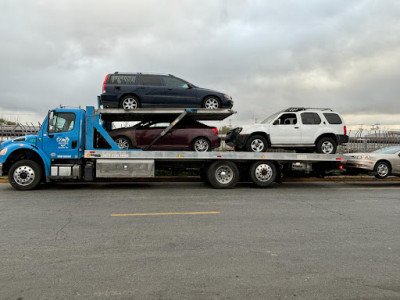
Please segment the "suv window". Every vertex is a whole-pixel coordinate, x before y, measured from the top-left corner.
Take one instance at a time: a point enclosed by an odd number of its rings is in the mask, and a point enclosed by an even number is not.
[[[127,85],[134,85],[136,82],[136,75],[111,75],[110,78],[110,84]]]
[[[164,82],[167,87],[174,88],[189,88],[188,84],[184,81],[176,78],[167,76],[163,76]]]
[[[335,113],[325,113],[323,114],[329,123],[330,124],[342,124],[342,121],[339,115]]]
[[[301,115],[302,123],[306,125],[315,124],[319,124],[321,123],[321,119],[317,113],[308,112],[306,113],[302,113]]]
[[[140,76],[141,82],[141,84],[147,86],[162,86],[161,81],[161,77],[158,75],[142,75]]]
[[[53,122],[49,124],[48,129],[48,133],[52,133],[65,132],[71,131],[74,127],[75,121],[75,114],[73,113],[67,113],[59,112],[54,114],[52,121]]]
[[[275,122],[274,120],[274,124],[281,125],[292,125],[297,124],[297,118],[296,114],[292,113],[284,113],[286,114],[282,114]]]

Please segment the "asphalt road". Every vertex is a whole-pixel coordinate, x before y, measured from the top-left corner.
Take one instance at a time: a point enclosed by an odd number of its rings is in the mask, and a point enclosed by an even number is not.
[[[31,192],[17,192],[4,182],[0,186],[0,299],[328,299],[400,299],[400,182],[358,183],[291,182],[261,190],[245,183],[232,190],[214,190],[201,183],[147,183],[75,185],[63,184]]]

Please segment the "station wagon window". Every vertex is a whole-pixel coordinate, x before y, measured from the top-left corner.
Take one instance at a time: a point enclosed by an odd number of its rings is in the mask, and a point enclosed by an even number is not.
[[[49,124],[48,129],[48,133],[52,133],[67,132],[73,130],[75,122],[75,113],[55,112],[51,124]]]
[[[296,114],[292,113],[284,113],[286,114],[282,114],[275,122],[274,120],[274,124],[279,125],[292,125],[297,124],[297,118]]]
[[[314,113],[309,112],[305,113],[302,113],[301,115],[302,123],[306,125],[316,125],[321,123],[321,119],[317,113]]]
[[[111,75],[110,82],[110,84],[127,85],[134,85],[136,82],[136,75]]]
[[[167,87],[172,88],[189,88],[188,84],[184,81],[176,78],[167,76],[163,76],[164,82]]]
[[[161,77],[158,75],[142,75],[140,76],[141,82],[141,84],[147,86],[162,86],[161,81]]]
[[[342,124],[342,121],[339,115],[334,113],[325,113],[323,114],[329,123],[330,124]]]

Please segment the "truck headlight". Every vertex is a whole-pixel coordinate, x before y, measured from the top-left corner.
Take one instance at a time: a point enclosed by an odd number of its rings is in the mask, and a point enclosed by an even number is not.
[[[7,152],[7,148],[5,148],[0,151],[0,155],[5,155]]]

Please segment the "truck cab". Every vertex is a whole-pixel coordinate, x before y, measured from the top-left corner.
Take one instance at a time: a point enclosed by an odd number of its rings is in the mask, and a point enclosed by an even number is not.
[[[58,108],[49,112],[42,125],[37,135],[31,135],[12,139],[2,143],[0,150],[0,175],[12,174],[9,178],[11,184],[16,188],[21,190],[34,188],[42,181],[48,180],[52,176],[77,177],[77,161],[82,158],[85,146],[85,111],[82,109],[68,108]],[[59,162],[63,166],[61,174],[57,165]]]

